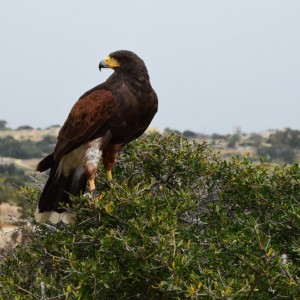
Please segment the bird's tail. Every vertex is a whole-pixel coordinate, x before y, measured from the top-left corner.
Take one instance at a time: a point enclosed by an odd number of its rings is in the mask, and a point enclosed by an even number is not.
[[[72,172],[68,177],[64,176],[61,171],[61,162],[53,162],[49,177],[46,183],[43,191],[40,197],[37,209],[35,213],[35,220],[39,223],[43,223],[49,220],[51,222],[55,224],[61,221],[65,223],[74,223],[74,214],[63,209],[66,205],[70,203],[70,196],[76,196],[84,193],[87,181],[87,179],[83,171],[78,169],[79,167]],[[43,170],[45,166],[50,165],[51,160],[50,156],[39,163],[37,170]],[[43,162],[44,160],[44,164],[40,164]]]
[[[54,154],[53,153],[47,156],[39,162],[36,168],[36,171],[43,172],[53,167],[55,162],[54,158]]]

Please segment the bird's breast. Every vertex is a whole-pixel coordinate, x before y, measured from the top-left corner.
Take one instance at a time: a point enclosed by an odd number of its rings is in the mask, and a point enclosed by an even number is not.
[[[97,139],[92,141],[88,143],[87,148],[84,155],[84,168],[88,174],[89,173],[94,172],[94,170],[98,168],[98,165],[102,155],[101,144],[101,138],[99,138]]]

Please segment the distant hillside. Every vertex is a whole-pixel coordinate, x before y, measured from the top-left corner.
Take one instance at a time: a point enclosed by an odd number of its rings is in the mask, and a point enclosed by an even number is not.
[[[258,133],[245,133],[241,132],[240,128],[236,128],[235,132],[231,134],[221,134],[215,133],[210,135],[194,132],[190,130],[186,130],[182,132],[173,129],[167,128],[163,131],[156,128],[149,128],[148,132],[157,132],[160,134],[170,132],[180,133],[190,140],[194,140],[200,143],[204,141],[213,145],[213,148],[222,152],[224,158],[230,158],[233,156],[249,156],[251,160],[258,161],[262,158],[267,161],[279,163],[292,163],[300,159],[300,131],[287,128],[276,130],[269,130]],[[0,119],[0,158],[6,157],[22,159],[39,158],[52,151],[55,145],[57,136],[61,127],[56,125],[43,129],[34,129],[28,125],[21,126],[15,130],[6,127],[7,122]]]
[[[31,129],[11,130],[1,130],[0,133],[0,138],[4,138],[10,136],[19,141],[26,140],[30,140],[36,142],[41,141],[46,136],[57,136],[60,129],[60,127],[49,127],[51,128],[43,129]]]

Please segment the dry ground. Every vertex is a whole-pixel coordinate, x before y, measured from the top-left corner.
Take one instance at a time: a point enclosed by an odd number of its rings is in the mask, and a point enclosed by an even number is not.
[[[3,203],[1,204],[0,205],[0,249],[13,247],[12,246],[16,243],[15,242],[20,240],[20,236],[18,233],[17,228],[17,222],[20,216],[20,215],[19,211],[20,207],[12,205],[8,203]]]

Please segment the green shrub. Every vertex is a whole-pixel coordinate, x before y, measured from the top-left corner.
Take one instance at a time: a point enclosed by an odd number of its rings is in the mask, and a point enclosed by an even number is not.
[[[23,226],[23,235],[31,240],[10,251],[0,263],[0,283],[1,299],[219,299],[299,299],[300,253],[300,209],[299,205],[300,185],[300,171],[298,165],[276,167],[262,162],[256,165],[245,158],[225,161],[206,144],[192,143],[177,135],[169,134],[164,136],[152,135],[138,140],[128,145],[120,156],[114,172],[114,182],[110,186],[101,169],[96,183],[102,193],[99,199],[90,200],[88,196],[76,197],[73,208],[77,213],[76,225],[61,226],[37,225],[34,232],[30,226]],[[23,193],[35,207],[39,194],[39,190],[24,188]],[[34,207],[25,213],[32,216]]]

